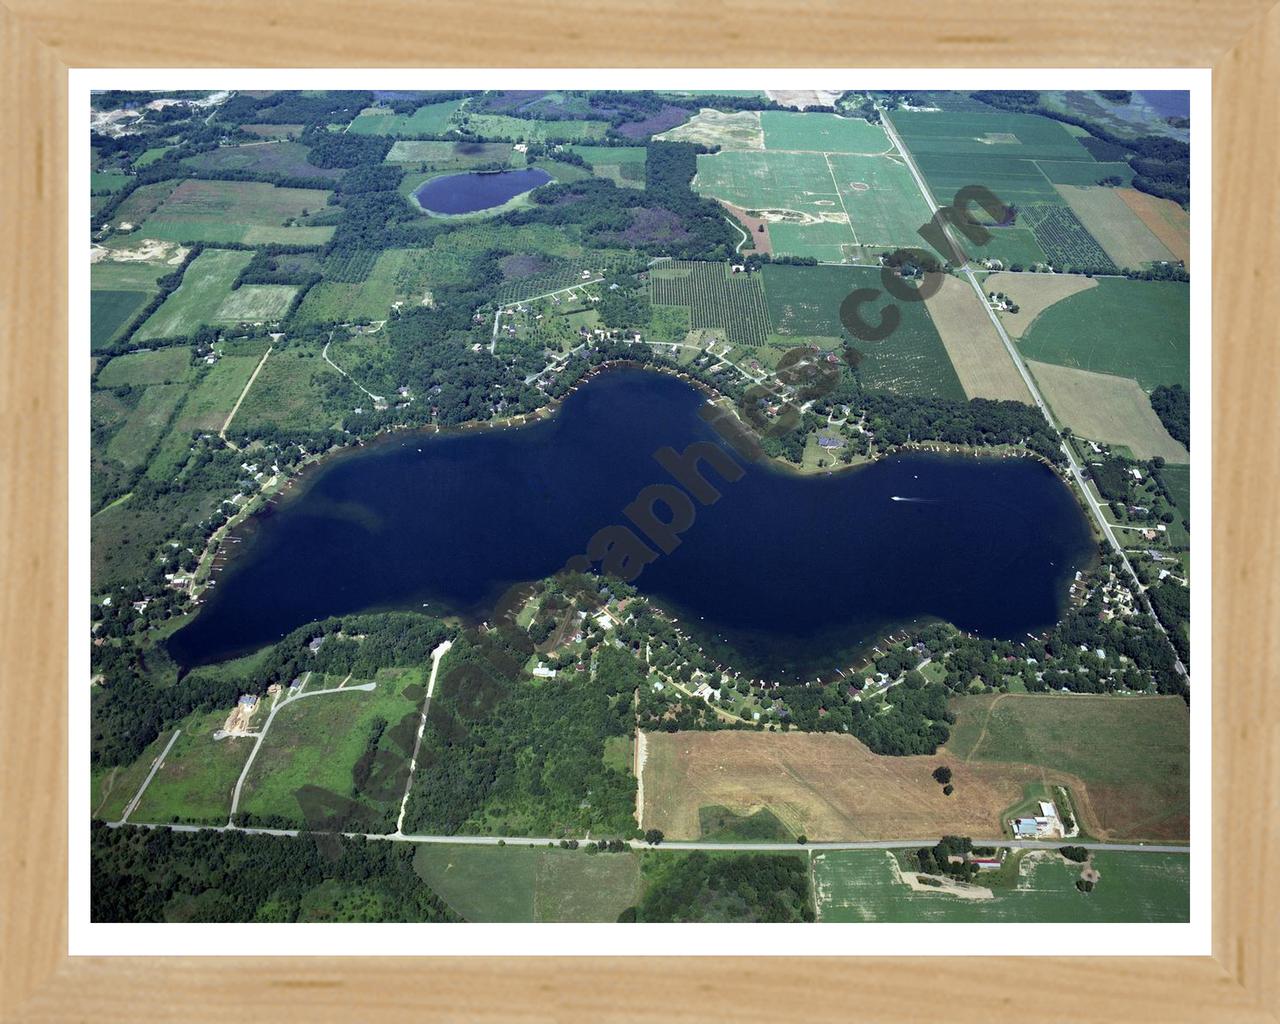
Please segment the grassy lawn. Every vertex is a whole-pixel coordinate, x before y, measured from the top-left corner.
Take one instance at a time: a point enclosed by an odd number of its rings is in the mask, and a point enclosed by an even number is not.
[[[232,791],[254,742],[250,737],[239,737],[214,740],[213,735],[225,722],[230,709],[220,708],[211,712],[189,716],[180,726],[182,731],[130,819],[141,823],[178,821],[199,824],[225,824],[230,811]],[[264,715],[264,708],[259,708],[258,716]]]
[[[1186,838],[1189,812],[1189,718],[1186,704],[1178,697],[1110,697],[1112,696],[1011,695],[956,698],[952,706],[958,718],[945,749],[946,755],[964,762],[1027,763],[1069,773],[1084,781],[1086,793],[1073,793],[1082,814],[1097,821],[1102,837]]]
[[[913,891],[901,878],[898,858],[891,851],[831,851],[814,855],[813,872],[821,922],[1173,922],[1189,920],[1189,857],[1181,854],[1135,853],[1097,853],[1092,861],[1100,876],[1092,893],[1080,893],[1075,886],[1081,869],[1053,853],[1018,856],[1016,882],[1009,888],[993,888],[993,899],[970,900],[943,893]],[[985,873],[978,875],[975,884],[982,885]]]

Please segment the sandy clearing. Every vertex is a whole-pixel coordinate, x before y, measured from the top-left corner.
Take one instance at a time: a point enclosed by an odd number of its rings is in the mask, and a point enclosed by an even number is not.
[[[1016,341],[1024,336],[1040,313],[1054,304],[1070,296],[1097,286],[1098,280],[1080,275],[1059,274],[997,273],[986,277],[982,284],[985,294],[1001,292],[1010,297],[1019,307],[1019,313],[1001,312],[999,316],[1008,334]]]
[[[660,141],[680,141],[700,143],[710,146],[720,146],[722,150],[764,150],[764,140],[759,111],[745,111],[733,113],[725,113],[709,108],[703,108],[687,122],[653,137]]]
[[[1026,362],[1058,421],[1083,438],[1129,447],[1137,459],[1145,459],[1160,456],[1172,463],[1189,463],[1189,454],[1186,448],[1170,436],[1151,406],[1148,395],[1134,379],[1033,361]]]
[[[1031,403],[1031,397],[1019,372],[1005,348],[980,299],[968,282],[958,278],[946,276],[939,291],[924,301],[968,398],[1005,399]]]

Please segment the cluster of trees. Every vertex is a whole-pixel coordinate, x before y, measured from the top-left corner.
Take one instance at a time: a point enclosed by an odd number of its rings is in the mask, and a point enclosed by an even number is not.
[[[1181,384],[1157,386],[1150,394],[1150,404],[1170,435],[1189,449],[1190,445],[1190,394]]]
[[[945,836],[932,848],[923,848],[917,851],[917,859],[920,873],[936,875],[945,875],[965,882],[970,881],[979,870],[978,866],[970,860],[969,856],[973,849],[972,841],[967,837]]]
[[[660,922],[793,922],[814,920],[805,857],[791,854],[741,854],[712,856],[700,850],[689,854],[646,855],[645,870],[649,880],[639,905],[624,912],[619,921]]]
[[[543,834],[572,831],[631,832],[635,780],[603,763],[604,739],[631,732],[631,693],[611,695],[585,671],[566,673],[532,687],[520,679],[533,645],[523,630],[512,625],[462,636],[450,652],[433,696],[406,820],[406,830],[449,834],[501,824],[505,828]]]
[[[110,828],[95,822],[91,832],[91,919],[96,922],[163,922],[171,908],[181,905],[185,921],[203,922],[299,921],[306,896],[321,885],[338,883],[344,893],[367,893],[372,920],[406,922],[452,922],[462,920],[413,872],[413,845],[326,836],[321,840],[304,836],[293,838],[231,832],[178,833],[166,829]]]

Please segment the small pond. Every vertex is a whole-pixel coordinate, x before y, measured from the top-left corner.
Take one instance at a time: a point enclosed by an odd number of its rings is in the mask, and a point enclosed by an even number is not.
[[[469,172],[434,178],[422,184],[414,194],[419,205],[429,213],[448,215],[472,213],[500,206],[512,199],[552,180],[551,174],[536,168],[491,172]]]

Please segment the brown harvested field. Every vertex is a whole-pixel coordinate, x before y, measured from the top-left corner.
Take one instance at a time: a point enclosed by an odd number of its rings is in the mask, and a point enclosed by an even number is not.
[[[740,223],[744,230],[748,231],[755,244],[755,252],[761,254],[771,254],[772,250],[767,221],[761,217],[754,217],[750,215],[743,209],[721,200],[721,205]]]
[[[816,841],[935,838],[944,834],[993,837],[1002,834],[1001,814],[1021,801],[1026,785],[1044,782],[1068,786],[1074,793],[1082,784],[1073,775],[1016,764],[957,763],[937,756],[886,757],[877,755],[852,736],[833,733],[721,731],[646,734],[646,753],[643,770],[643,828],[658,828],[671,840],[699,839],[699,808],[718,806],[744,816],[766,808],[790,830]],[[930,773],[945,761],[952,767],[955,792],[948,798]]]
[[[1001,292],[1010,297],[1019,307],[1019,313],[1001,312],[999,316],[1008,334],[1016,340],[1023,337],[1039,314],[1055,303],[1077,293],[1097,286],[1097,279],[1073,274],[996,273],[987,277],[982,285],[987,294]]]
[[[924,301],[968,398],[1005,399],[1030,403],[1031,397],[1018,370],[1000,338],[980,298],[967,282],[947,275],[938,292]]]
[[[1084,187],[1058,184],[1057,189],[1086,228],[1095,238],[1119,268],[1140,269],[1143,264],[1158,261],[1169,261],[1175,258],[1171,252],[1122,199],[1114,188],[1095,186]]]
[[[1032,361],[1026,362],[1058,421],[1079,436],[1109,444],[1129,446],[1135,458],[1144,459],[1160,456],[1172,463],[1189,463],[1189,454],[1186,448],[1171,437],[1152,408],[1147,393],[1131,378]]]
[[[1188,213],[1176,202],[1130,189],[1118,189],[1119,196],[1176,258],[1183,261],[1190,269],[1190,226]]]

